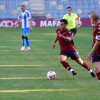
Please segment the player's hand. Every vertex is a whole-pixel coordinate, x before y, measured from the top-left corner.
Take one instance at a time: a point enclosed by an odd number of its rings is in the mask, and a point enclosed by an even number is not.
[[[60,31],[58,31],[57,34],[60,34]]]
[[[63,34],[59,33],[59,37],[62,37],[62,35]]]
[[[55,45],[56,46],[54,42],[52,48],[53,49],[55,49]]]
[[[91,56],[90,52],[89,54],[85,55],[86,59],[87,62],[91,61],[92,54]]]
[[[78,30],[80,28],[80,24],[78,24],[77,26]]]
[[[14,25],[14,28],[16,28],[16,25]]]
[[[32,28],[30,28],[30,33],[32,30]]]

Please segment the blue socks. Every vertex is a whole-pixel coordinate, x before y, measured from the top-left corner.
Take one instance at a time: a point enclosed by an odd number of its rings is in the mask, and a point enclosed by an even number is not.
[[[27,36],[22,36],[22,46],[26,47],[25,46],[26,43],[27,47],[29,47],[29,41]]]
[[[27,37],[26,42],[27,47],[29,47],[29,41]]]
[[[22,36],[22,46],[26,47],[25,46],[26,42],[25,40],[26,40],[24,36]]]

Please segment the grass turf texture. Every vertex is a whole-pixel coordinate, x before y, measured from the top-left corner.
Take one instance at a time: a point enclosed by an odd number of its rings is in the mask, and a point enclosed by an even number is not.
[[[14,28],[0,28],[0,100],[100,100],[100,93],[99,95],[100,89],[100,84],[97,80],[97,78],[92,78],[87,70],[86,70],[79,65],[74,61],[73,61],[69,58],[67,61],[71,66],[74,70],[76,70],[78,74],[74,77],[72,74],[62,67],[58,60],[59,48],[58,42],[55,50],[52,50],[52,45],[56,35],[55,31],[56,27],[50,28],[52,27],[46,28],[39,28],[35,27],[32,32],[30,32],[29,40],[30,40],[31,51],[27,51],[22,52],[18,50],[21,46],[21,33],[20,28],[12,29]],[[75,46],[77,49],[82,59],[85,60],[85,54],[86,54],[91,50],[92,40],[92,27],[81,27],[74,38]],[[47,72],[49,71],[52,70],[56,72],[57,76],[58,77],[54,80],[48,80],[46,77]],[[90,65],[91,69],[93,69],[92,64],[88,63]]]

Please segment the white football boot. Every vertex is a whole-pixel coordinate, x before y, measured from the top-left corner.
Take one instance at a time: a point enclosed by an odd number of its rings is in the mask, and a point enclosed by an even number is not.
[[[30,47],[26,47],[28,48],[24,50],[27,51],[31,50],[31,48]]]
[[[25,47],[23,45],[20,49],[20,51],[24,51],[25,49]]]

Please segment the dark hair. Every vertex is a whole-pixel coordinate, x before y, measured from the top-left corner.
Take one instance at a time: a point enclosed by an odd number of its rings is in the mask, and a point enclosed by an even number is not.
[[[25,9],[25,5],[21,5],[20,7],[24,7]]]
[[[64,24],[68,24],[68,21],[65,19],[61,19],[60,22],[64,22]]]
[[[71,7],[67,7],[67,9],[71,9],[72,11],[72,8]]]
[[[94,21],[98,21],[99,20],[99,16],[96,12],[92,12],[90,15],[90,17],[92,17]]]

